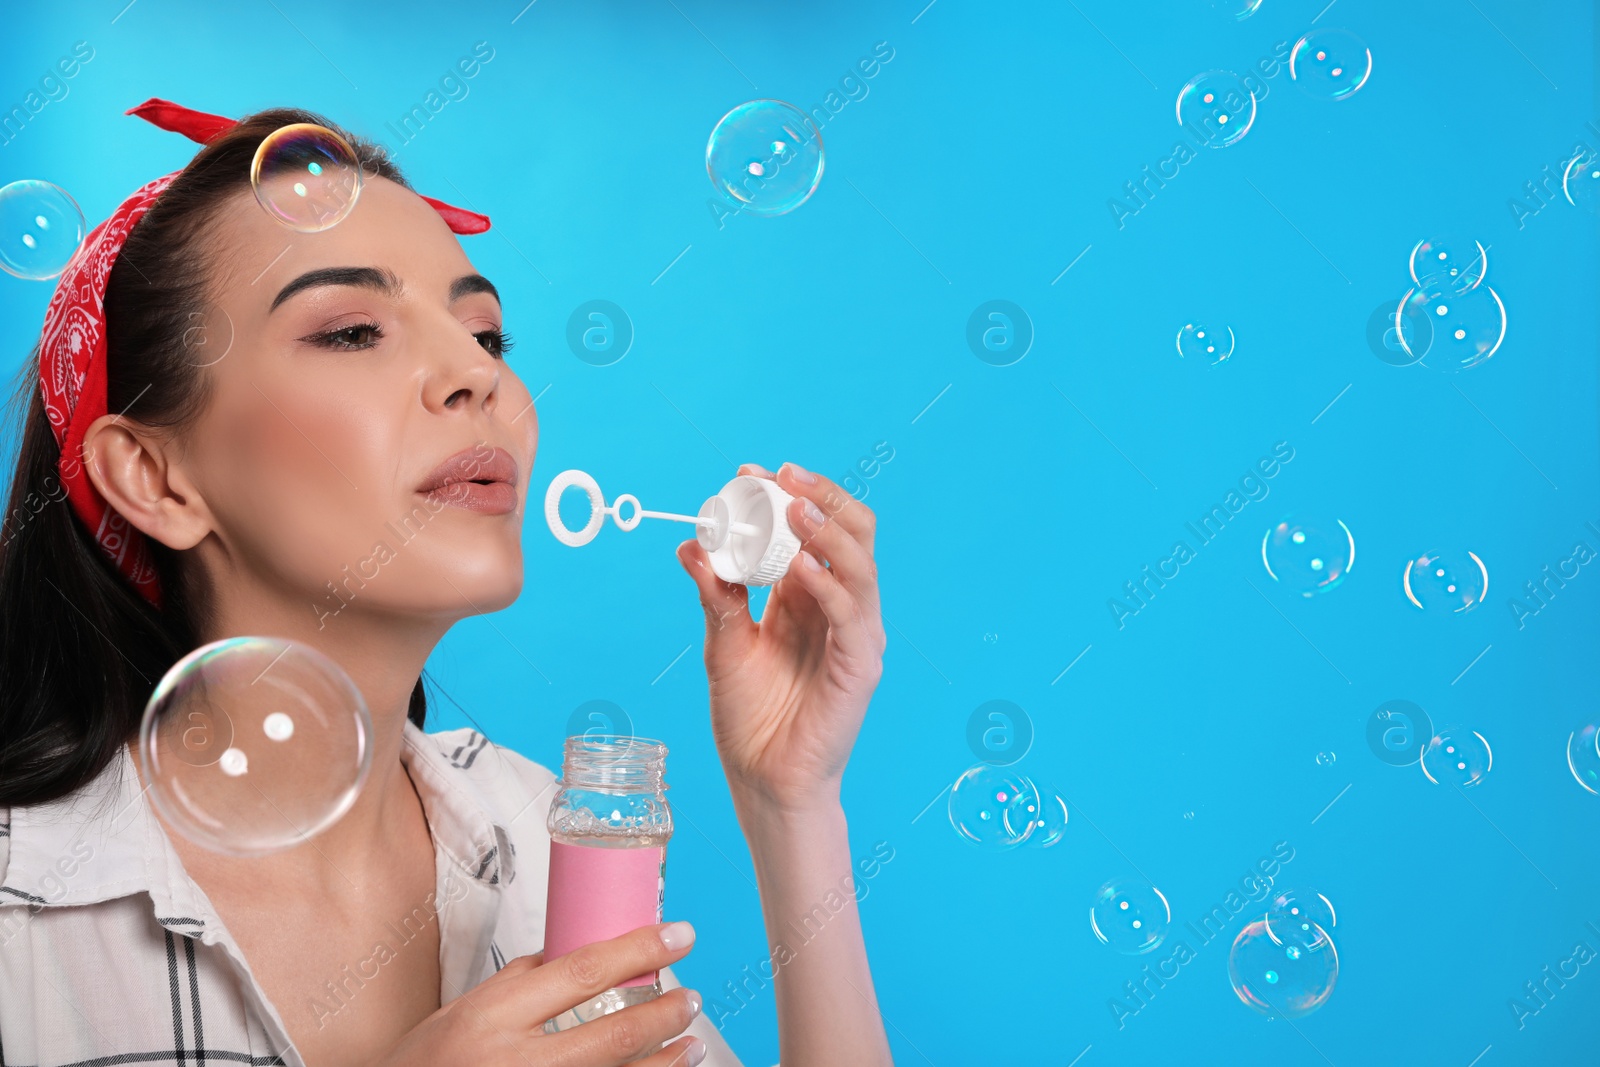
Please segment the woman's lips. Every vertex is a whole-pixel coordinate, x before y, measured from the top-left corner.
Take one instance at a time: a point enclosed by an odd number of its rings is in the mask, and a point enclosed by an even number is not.
[[[504,514],[513,511],[517,504],[517,493],[515,485],[501,481],[484,484],[467,481],[451,483],[422,493],[425,497],[436,500],[448,505],[488,514]]]

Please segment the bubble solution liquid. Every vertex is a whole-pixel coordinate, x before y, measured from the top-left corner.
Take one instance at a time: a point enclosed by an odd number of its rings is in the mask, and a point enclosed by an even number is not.
[[[665,850],[674,828],[665,795],[664,768],[666,745],[653,739],[609,734],[584,734],[566,739],[560,787],[546,818],[551,840],[544,951],[546,963],[579,947],[662,921]],[[663,994],[658,970],[628,979],[545,1022],[544,1033],[556,1033]]]

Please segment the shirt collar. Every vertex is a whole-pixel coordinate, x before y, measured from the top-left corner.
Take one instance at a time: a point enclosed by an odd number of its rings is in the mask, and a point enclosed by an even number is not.
[[[210,913],[199,887],[188,877],[161,824],[156,819],[145,787],[141,787],[128,746],[120,746],[116,757],[88,785],[56,801],[11,809],[10,852],[0,896],[40,907],[91,904],[139,892],[150,893],[158,920],[177,931]],[[515,878],[514,857],[504,828],[494,822],[461,764],[471,752],[448,757],[431,737],[407,719],[400,756],[421,797],[438,859],[454,869],[438,871],[441,888],[462,877],[475,884],[499,885]]]

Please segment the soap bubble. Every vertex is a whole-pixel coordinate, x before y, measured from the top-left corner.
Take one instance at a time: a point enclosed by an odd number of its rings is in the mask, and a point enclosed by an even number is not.
[[[1480,783],[1492,767],[1492,752],[1486,739],[1478,732],[1459,726],[1444,726],[1435,732],[1423,753],[1421,763],[1423,772],[1428,779],[1436,784],[1447,783],[1462,787],[1471,787]]]
[[[1330,900],[1324,895],[1313,890],[1290,888],[1276,892],[1268,901],[1265,919],[1268,937],[1280,945],[1296,945],[1308,949],[1319,947],[1327,938],[1336,925],[1336,916]]]
[[[1316,764],[1320,766],[1331,766],[1337,761],[1337,754],[1331,751],[1318,752],[1315,758]]]
[[[1162,943],[1169,928],[1171,917],[1170,907],[1164,895],[1155,887],[1135,879],[1113,879],[1099,888],[1093,900],[1090,914],[1091,930],[1097,939],[1126,956],[1150,953]]]
[[[1264,0],[1211,0],[1211,6],[1213,10],[1235,21],[1241,21],[1253,15],[1260,7]]]
[[[1338,585],[1354,566],[1355,548],[1352,532],[1339,519],[1298,521],[1291,516],[1268,529],[1262,541],[1262,558],[1267,571],[1274,580],[1305,597],[1328,591]]]
[[[1235,336],[1230,327],[1189,323],[1182,327],[1176,336],[1176,346],[1181,357],[1212,365],[1216,365],[1227,360],[1233,353],[1235,345]]]
[[[1488,266],[1487,249],[1481,242],[1465,237],[1435,237],[1419,241],[1411,251],[1408,265],[1412,281],[1421,286],[1432,277],[1448,285],[1441,284],[1440,288],[1450,288],[1457,292],[1463,292],[1477,287],[1486,277]]]
[[[1587,151],[1572,159],[1567,165],[1563,174],[1563,192],[1568,202],[1591,213],[1600,213],[1600,158],[1592,151]]]
[[[1446,554],[1427,552],[1407,563],[1403,575],[1403,589],[1408,600],[1419,608],[1434,614],[1465,613],[1477,607],[1486,598],[1489,579],[1486,567],[1474,552]]]
[[[326,231],[349,215],[358,200],[363,182],[363,171],[356,153],[342,136],[320,125],[299,122],[276,130],[260,143],[252,162],[250,178],[257,200],[272,218],[291,230],[306,233]]]
[[[1292,81],[1309,95],[1322,99],[1335,100],[1346,99],[1362,88],[1370,76],[1372,63],[1370,52],[1362,40],[1348,31],[1335,29],[1319,29],[1306,34],[1297,41],[1289,56],[1289,70]]]
[[[736,106],[720,119],[711,133],[706,150],[706,167],[714,188],[738,207],[759,216],[775,216],[790,212],[808,200],[819,184],[825,166],[821,133],[805,111],[780,100],[758,99]]]
[[[1307,1015],[1323,1005],[1332,993],[1338,977],[1338,956],[1332,941],[1323,930],[1315,948],[1296,942],[1280,943],[1270,936],[1266,920],[1257,920],[1242,928],[1229,951],[1229,976],[1233,989],[1243,1003],[1262,1014],[1293,1019]]]
[[[1388,700],[1378,707],[1369,718],[1366,733],[1369,749],[1382,761],[1392,766],[1407,766],[1418,762],[1432,736],[1432,721],[1424,709],[1408,700]]]
[[[1567,759],[1569,768],[1580,786],[1591,793],[1600,794],[1600,729],[1595,725],[1587,725],[1569,735],[1567,746]]]
[[[951,825],[967,841],[988,848],[1007,849],[1023,843],[1033,831],[1041,813],[1040,794],[1031,779],[1007,767],[981,763],[967,769],[951,787],[948,800],[948,812]]]
[[[194,842],[217,852],[242,856],[263,855],[294,846],[331,826],[352,806],[371,768],[371,721],[362,695],[339,665],[307,645],[276,637],[238,637],[205,644],[178,661],[159,682],[144,711],[140,739],[141,766],[156,808],[168,823]]]
[[[1047,786],[1037,786],[1041,802],[1040,809],[1025,843],[1029,847],[1050,847],[1062,840],[1068,826],[1068,812],[1065,801],[1054,789]]]
[[[85,218],[75,200],[64,190],[50,182],[26,179],[11,182],[0,189],[0,269],[25,280],[46,280],[58,276],[66,269],[85,236]]]
[[[1448,372],[1471,368],[1487,361],[1498,350],[1505,336],[1507,321],[1504,305],[1493,288],[1483,284],[1465,291],[1455,291],[1456,281],[1443,274],[1433,274],[1407,293],[1396,313],[1396,324],[1402,344],[1428,367]],[[1416,335],[1405,330],[1402,324],[1416,316],[1425,317],[1432,326],[1427,350],[1419,351],[1411,346]]]
[[[1214,70],[1198,74],[1182,87],[1177,98],[1175,112],[1178,124],[1189,129],[1209,147],[1218,148],[1234,144],[1244,137],[1256,118],[1257,102],[1252,92],[1237,75],[1228,71]]]

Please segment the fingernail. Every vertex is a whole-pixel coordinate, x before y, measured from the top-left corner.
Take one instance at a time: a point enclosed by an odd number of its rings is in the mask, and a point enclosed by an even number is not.
[[[700,995],[697,990],[689,989],[687,995],[691,1015],[698,1015],[701,1010],[702,1004],[702,1000]]]
[[[693,926],[687,921],[676,921],[665,926],[661,929],[659,935],[666,948],[673,950],[694,944],[695,932]]]
[[[784,462],[783,467],[788,469],[792,477],[797,481],[804,484],[816,484],[818,476],[791,462]]]
[[[802,511],[813,532],[827,521],[824,514],[811,500],[806,499],[803,504]]]
[[[806,551],[802,550],[796,554],[802,566],[807,570],[816,571],[821,569],[821,564],[814,555]]]
[[[703,1041],[697,1037],[693,1037],[687,1047],[686,1052],[688,1067],[694,1067],[703,1061],[706,1054],[706,1047]]]
[[[758,464],[748,463],[742,466],[748,468],[748,472],[760,476],[771,476],[771,472],[765,468]]]

